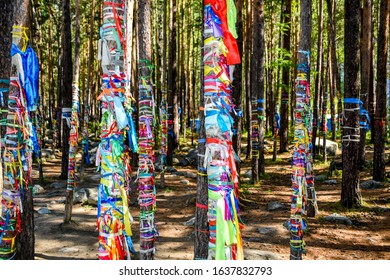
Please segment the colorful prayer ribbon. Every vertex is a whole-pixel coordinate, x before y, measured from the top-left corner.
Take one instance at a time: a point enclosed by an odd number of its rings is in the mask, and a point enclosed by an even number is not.
[[[131,97],[124,89],[127,82],[124,52],[126,40],[123,40],[125,11],[123,0],[114,0],[110,2],[104,2],[103,13],[103,24],[101,28],[101,38],[99,42],[99,58],[101,62],[103,71],[102,82],[102,92],[97,99],[101,102],[102,113],[101,130],[101,142],[98,148],[96,163],[101,172],[101,178],[98,190],[98,203],[97,224],[99,232],[99,239],[98,258],[104,260],[117,260],[130,259],[130,254],[135,252],[131,238],[132,234],[131,228],[132,218],[129,209],[129,199],[131,172],[129,147],[126,140],[126,136],[135,140],[134,130],[130,127],[133,122],[131,114],[132,110]],[[137,147],[134,142],[132,147]]]
[[[198,139],[206,142],[206,149],[203,169],[207,170],[208,186],[208,199],[209,247],[208,258],[219,260],[243,260],[243,248],[241,234],[240,212],[238,202],[238,175],[235,163],[235,155],[232,145],[233,127],[233,119],[231,115],[234,111],[234,105],[232,101],[232,69],[229,65],[240,63],[240,56],[236,48],[237,44],[230,28],[233,24],[228,24],[228,11],[230,14],[229,19],[232,19],[234,5],[233,1],[206,1],[204,9],[204,55],[203,59],[204,65],[204,94],[205,104],[203,109],[205,116],[206,139]],[[197,203],[197,207],[203,208],[207,206]]]
[[[317,206],[316,195],[314,185],[314,180],[312,150],[312,112],[310,102],[311,97],[310,90],[310,85],[308,81],[309,71],[309,53],[300,51],[301,55],[305,55],[306,62],[298,65],[298,72],[296,80],[296,104],[295,113],[294,146],[292,158],[292,185],[291,208],[289,226],[291,235],[290,244],[291,253],[290,256],[291,259],[301,258],[302,253],[305,253],[305,243],[303,239],[304,230],[306,229],[306,223],[303,217],[306,213],[308,205],[311,204],[317,213]],[[312,197],[308,199],[309,191]]]
[[[0,124],[6,126],[6,133],[1,142],[1,146],[4,169],[4,174],[2,184],[0,211],[0,259],[14,259],[16,252],[16,236],[22,232],[21,221],[21,215],[23,211],[22,200],[30,186],[31,181],[32,159],[33,152],[39,153],[40,149],[36,129],[37,124],[33,125],[33,116],[35,116],[35,111],[39,103],[38,83],[39,73],[39,67],[37,57],[33,49],[27,45],[28,39],[25,27],[14,26],[13,33],[13,39],[23,39],[23,45],[21,50],[17,45],[13,44],[11,51],[13,72],[9,82],[8,111],[6,121]]]

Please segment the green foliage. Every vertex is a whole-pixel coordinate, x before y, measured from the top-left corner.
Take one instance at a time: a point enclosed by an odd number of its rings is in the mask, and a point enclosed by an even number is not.
[[[292,67],[292,63],[291,59],[292,57],[292,53],[285,50],[286,49],[280,48],[274,48],[273,51],[276,52],[277,59],[273,61],[272,60],[270,64],[265,64],[265,67],[268,68],[275,68],[275,69],[280,67],[285,68],[290,68]]]
[[[167,188],[164,188],[164,192],[165,192],[169,193],[173,191],[173,189],[169,187],[165,187]]]

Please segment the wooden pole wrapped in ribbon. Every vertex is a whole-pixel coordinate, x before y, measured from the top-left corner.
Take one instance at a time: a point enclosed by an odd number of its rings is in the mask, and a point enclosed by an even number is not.
[[[40,154],[40,149],[36,129],[32,119],[39,103],[38,83],[39,75],[39,69],[37,57],[33,49],[28,45],[27,28],[18,26],[14,26],[13,31],[13,39],[14,43],[11,50],[12,62],[11,79],[4,82],[9,83],[8,110],[7,119],[0,123],[6,126],[6,134],[3,139],[2,148],[4,169],[3,188],[1,193],[0,216],[0,259],[12,259],[15,257],[17,236],[23,231],[21,218],[23,212],[22,201],[26,198],[27,192],[31,190],[32,153]]]
[[[79,110],[80,106],[79,97],[79,89],[77,84],[73,84],[72,102],[71,121],[71,128],[69,141],[70,143],[69,158],[68,179],[67,186],[67,190],[74,190],[76,186],[75,177],[76,156],[78,144],[78,139],[79,117]]]
[[[209,247],[208,258],[219,260],[243,260],[243,250],[241,234],[240,214],[238,203],[238,176],[235,163],[236,157],[232,147],[232,129],[233,119],[231,115],[233,111],[232,96],[232,75],[233,65],[241,62],[235,38],[234,21],[235,7],[233,1],[206,0],[204,8],[204,55],[203,59],[204,67],[204,106],[206,139],[198,139],[206,142],[206,148],[203,168],[207,169],[208,187],[208,211],[209,233]],[[198,208],[204,206],[197,203]]]
[[[154,109],[155,105],[153,95],[153,86],[151,80],[153,67],[149,61],[140,61],[140,72],[143,76],[140,77],[139,84],[139,157],[138,180],[138,189],[139,193],[138,200],[140,207],[140,259],[144,260],[149,260],[154,258],[155,250],[155,242],[158,234],[155,222],[156,199],[156,195],[154,171],[154,164],[155,158],[153,149],[154,133],[153,135],[154,117]]]
[[[99,237],[99,259],[107,260],[130,259],[130,253],[134,251],[131,237],[132,235],[131,226],[132,218],[129,211],[129,199],[131,172],[129,147],[136,147],[133,122],[131,114],[131,97],[125,94],[125,85],[127,81],[125,65],[125,51],[126,47],[124,19],[125,15],[125,6],[123,0],[114,0],[103,3],[103,24],[100,30],[99,55],[103,71],[102,84],[102,91],[98,98],[101,102],[102,115],[101,128],[101,142],[97,151],[96,165],[100,167],[101,177],[98,193],[98,223]]]
[[[138,3],[138,28],[143,31],[138,33],[138,80],[139,98],[138,102],[139,114],[138,122],[139,128],[138,189],[139,193],[138,200],[140,207],[140,260],[150,260],[154,259],[155,249],[155,244],[158,234],[155,221],[156,199],[156,195],[154,169],[154,164],[155,158],[153,148],[154,140],[155,108],[153,85],[151,81],[152,73],[154,68],[151,63],[152,57],[152,40],[150,31],[151,29],[151,0],[140,0]]]
[[[305,253],[305,243],[303,239],[304,230],[306,229],[306,222],[302,215],[309,214],[314,216],[317,211],[316,195],[314,187],[313,162],[312,155],[312,112],[310,102],[311,97],[309,80],[310,62],[310,51],[299,51],[300,58],[298,66],[298,74],[296,80],[296,97],[295,118],[294,141],[292,168],[292,190],[291,215],[289,224],[291,235],[290,246],[291,250],[290,259],[302,259],[302,253]]]

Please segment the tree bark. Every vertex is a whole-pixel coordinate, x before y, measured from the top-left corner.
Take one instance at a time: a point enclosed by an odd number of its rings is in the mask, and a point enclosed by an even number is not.
[[[359,97],[360,86],[359,79],[359,69],[360,55],[359,51],[360,45],[360,34],[359,30],[360,18],[360,0],[345,0],[345,15],[344,30],[345,34],[344,45],[345,69],[345,82],[344,115],[345,117],[343,131],[343,148],[342,159],[343,163],[342,184],[341,201],[342,205],[349,208],[361,205],[361,199],[359,187],[359,170],[358,170],[360,131],[359,118],[359,105],[355,102]]]
[[[292,196],[291,207],[290,230],[291,235],[290,246],[290,260],[300,260],[304,251],[303,232],[303,210],[298,206],[298,202],[303,200],[305,195],[299,187],[299,183],[302,180],[306,182],[307,192],[307,215],[311,217],[315,215],[316,209],[316,205],[314,187],[314,180],[311,168],[312,164],[312,157],[310,145],[311,129],[311,115],[310,108],[302,110],[302,107],[310,107],[310,103],[306,101],[310,97],[310,55],[311,47],[312,17],[311,10],[312,4],[312,0],[300,0],[300,28],[301,30],[299,42],[298,69],[298,74],[296,86],[297,98],[297,102],[296,111],[302,114],[296,116],[295,130],[294,135],[300,135],[305,134],[309,136],[308,142],[303,138],[297,137],[294,148],[293,159],[293,170],[297,170],[297,172],[292,172]],[[300,155],[303,151],[305,164],[302,167]],[[303,122],[303,118],[308,118],[307,122]],[[298,101],[298,92],[300,95]],[[300,168],[301,172],[297,173]]]
[[[327,116],[326,118],[327,112],[328,97],[329,95],[328,91],[329,83],[329,76],[330,65],[331,61],[329,56],[330,48],[329,43],[328,46],[326,56],[326,65],[324,68],[325,73],[324,88],[322,94],[322,106],[321,121],[322,143],[323,150],[322,151],[323,159],[326,163],[327,159],[326,148],[327,126]]]
[[[30,177],[25,189],[25,194],[22,198],[22,207],[23,211],[21,214],[21,225],[22,231],[17,239],[17,249],[16,258],[23,260],[33,260],[35,252],[34,218],[33,201],[32,185],[32,181]],[[30,29],[31,23],[31,19],[29,16],[29,11],[31,6],[31,1],[27,0],[19,0],[15,2],[13,16],[13,24],[17,26],[29,27]],[[6,55],[9,56],[9,53]]]
[[[178,127],[178,117],[177,119],[178,111],[178,100],[176,84],[177,72],[176,47],[176,0],[170,0],[170,10],[169,25],[170,35],[169,39],[168,62],[167,84],[168,104],[168,144],[167,165],[172,167],[173,163],[173,154],[178,145],[178,135],[177,131]]]
[[[13,17],[14,1],[0,1],[0,89],[3,101],[1,105],[2,109],[7,110],[8,100],[9,87],[9,83],[11,72],[11,55],[10,57],[12,42],[12,33]],[[6,129],[6,126],[1,126],[1,136],[4,137]],[[6,119],[7,113],[3,111],[2,115],[2,119]]]
[[[232,99],[233,103],[238,114],[233,116],[236,133],[233,136],[233,148],[240,159],[241,151],[242,127],[242,93],[243,89],[242,82],[243,81],[242,76],[242,64],[235,65],[235,70],[233,74],[233,82],[232,86],[233,90]],[[243,34],[243,16],[242,12],[243,6],[243,0],[236,0],[237,17],[236,28],[237,34]],[[239,36],[236,41],[237,41],[238,47],[240,54],[243,54],[243,36]],[[240,161],[236,161],[237,173],[240,174],[241,165]]]
[[[250,123],[251,135],[252,153],[251,157],[252,173],[252,183],[255,184],[259,181],[259,127],[258,109],[259,105],[258,99],[259,83],[259,63],[260,39],[260,26],[259,22],[260,18],[260,3],[256,0],[251,0],[252,7],[250,16],[253,23],[252,33],[248,34],[252,40],[252,51],[250,67],[251,91],[250,95],[251,97],[249,106],[251,106],[251,114]]]
[[[262,0],[254,0],[253,5],[253,49],[251,73],[252,87],[252,138],[256,140],[252,144],[253,151],[252,154],[252,180],[255,184],[259,179],[259,175],[264,174],[265,169],[264,164],[264,9]]]
[[[139,13],[138,11],[138,38],[139,64],[138,71],[140,88],[142,84],[141,79],[148,80],[151,74],[148,66],[151,62],[152,56],[151,31],[151,0],[142,0],[138,2]],[[149,250],[155,248],[155,243],[154,238],[140,240],[140,251],[141,249],[140,258],[142,260],[150,260],[154,259],[154,250]],[[143,148],[140,144],[140,155],[140,160],[143,158],[149,161],[148,165],[149,169],[152,168],[153,160],[150,156],[151,150],[150,146]],[[148,223],[150,218],[154,222],[154,204],[147,206],[141,206],[141,212],[147,215],[153,215],[152,218],[145,217]],[[150,92],[145,93],[145,88],[144,90],[139,92],[139,100],[151,100]],[[141,129],[141,122],[143,126],[147,125],[145,120],[141,119],[142,116],[140,111],[139,124]],[[154,142],[154,136],[143,137],[149,139],[143,144],[148,145],[148,141]],[[154,234],[154,225],[150,225],[153,229],[148,230],[148,234]],[[150,125],[152,126],[154,120],[151,120]],[[155,175],[151,174],[152,178]],[[140,190],[140,196],[142,193]]]
[[[89,153],[88,148],[89,134],[88,130],[90,110],[91,110],[90,99],[90,94],[92,86],[92,81],[91,77],[92,75],[91,71],[94,59],[93,32],[94,28],[95,8],[95,0],[92,0],[91,7],[91,14],[89,30],[88,53],[87,71],[87,75],[86,90],[83,99],[83,141],[82,139],[83,145],[83,154],[82,163],[83,167],[87,165],[88,165],[89,161]],[[80,177],[84,176],[80,173]]]
[[[76,187],[76,158],[78,143],[78,135],[79,121],[78,110],[80,101],[79,94],[79,83],[80,61],[80,0],[76,0],[75,27],[75,39],[74,52],[75,52],[73,68],[72,102],[72,112],[71,127],[69,141],[69,147],[68,154],[69,158],[67,175],[68,179],[67,184],[67,190],[65,206],[65,213],[64,222],[67,223],[71,222],[73,201],[74,190]]]
[[[368,110],[368,96],[370,85],[372,61],[372,50],[371,52],[372,44],[372,15],[372,8],[373,0],[364,0],[363,10],[362,27],[361,60],[361,89],[360,100],[363,102],[362,107],[364,110]],[[365,152],[366,132],[366,128],[361,127],[360,132],[359,159],[359,164],[361,169],[365,162]],[[369,121],[366,119],[361,119],[362,122]]]
[[[380,0],[380,18],[378,35],[377,72],[376,106],[375,115],[375,127],[374,150],[374,158],[373,179],[377,181],[384,181],[385,177],[385,140],[386,136],[387,98],[386,90],[387,74],[388,46],[389,20],[390,0]]]
[[[165,107],[162,109],[165,114],[165,119],[166,117],[165,123],[161,125],[164,126],[164,130],[161,132],[165,134],[161,136],[162,142],[161,140],[162,145],[161,150],[164,157],[163,165],[167,164],[168,145],[167,122],[167,83],[167,23],[167,0],[163,0],[162,26],[162,44],[161,67],[162,65],[161,76],[162,98],[165,101],[160,105]],[[165,183],[165,174],[164,169],[160,176],[160,187],[164,189]]]
[[[8,98],[10,90],[11,64],[12,60],[10,54],[11,53],[12,39],[12,32],[14,3],[13,1],[0,1],[0,91],[1,99],[0,106],[3,111],[1,114],[2,119],[7,119],[8,111]],[[3,171],[5,167],[4,162],[5,157],[3,144],[1,144],[1,148],[0,177],[0,196],[2,199],[4,187],[4,182]],[[2,139],[5,137],[7,128],[6,125],[2,125],[0,129],[1,134],[0,135]],[[11,259],[13,255],[13,251],[8,255],[1,255],[2,259]],[[3,224],[5,221],[5,217],[1,216],[0,220]],[[4,230],[0,230],[0,234],[2,234]],[[8,246],[6,245],[4,241],[3,246]]]
[[[315,159],[316,153],[316,142],[318,128],[319,112],[319,96],[321,95],[322,87],[322,82],[323,60],[323,24],[324,26],[323,19],[323,4],[324,0],[319,0],[319,11],[318,26],[317,57],[317,70],[316,68],[317,73],[315,79],[315,90],[314,94],[313,113],[313,134],[312,143],[313,155],[313,159]]]
[[[63,0],[62,4],[63,13],[62,24],[63,28],[62,33],[62,69],[62,83],[61,92],[62,102],[61,106],[62,110],[62,154],[61,177],[62,179],[66,179],[68,174],[69,152],[69,145],[70,127],[67,121],[64,117],[64,109],[70,109],[72,105],[72,74],[73,70],[72,61],[72,44],[71,29],[70,0]],[[67,116],[70,123],[69,115],[69,111]]]
[[[337,123],[335,116],[336,113],[334,97],[337,96],[339,101],[338,106],[341,107],[341,85],[340,76],[338,68],[338,63],[336,49],[336,28],[334,11],[336,11],[336,0],[327,0],[327,4],[329,20],[329,32],[330,54],[330,62],[331,68],[330,70],[331,74],[329,78],[331,82],[331,86],[330,90],[331,94],[330,100],[331,106],[331,114],[332,136],[332,140],[335,141],[336,135]],[[340,116],[337,117],[340,119]],[[340,109],[339,107],[339,113]]]
[[[245,67],[245,104],[246,126],[246,130],[248,134],[247,137],[247,146],[246,159],[252,158],[252,151],[251,130],[250,121],[252,113],[251,100],[251,76],[250,67]],[[245,65],[250,65],[251,61],[252,47],[252,15],[250,1],[248,1],[246,5],[245,34]]]
[[[286,66],[282,68],[282,89],[280,119],[280,133],[279,131],[280,139],[280,152],[288,152],[288,133],[289,125],[288,118],[289,102],[290,98],[289,97],[291,89],[290,88],[290,67]],[[291,49],[291,0],[284,0],[282,6],[282,21],[285,26],[285,30],[283,36],[282,47],[286,53],[290,53]]]
[[[375,49],[374,36],[374,28],[377,26],[374,14],[375,7],[374,2],[376,1],[372,1],[371,10],[373,21],[371,31],[371,47],[370,52],[371,58],[370,77],[369,81],[368,100],[368,108],[370,120],[371,137],[370,141],[372,145],[374,143],[375,133],[375,82],[374,61],[374,53]]]
[[[265,152],[264,139],[265,109],[264,105],[265,95],[265,83],[264,85],[265,76],[264,78],[265,72],[264,66],[265,56],[265,31],[264,8],[264,1],[258,0],[257,4],[258,6],[259,35],[260,40],[259,51],[258,70],[259,68],[258,79],[258,85],[259,90],[258,94],[259,100],[259,106],[258,110],[259,116],[259,160],[259,171],[260,175],[265,174],[265,160],[264,156]]]
[[[203,167],[204,163],[206,146],[205,113],[203,110],[199,110],[199,118],[200,122],[199,139],[204,139],[204,141],[198,141],[198,166],[197,189],[196,205],[197,205],[195,212],[195,229],[194,252],[194,260],[204,260],[208,259],[209,228],[207,215],[208,211],[208,183],[207,170]],[[204,65],[203,61],[204,53],[204,30],[203,19],[202,21],[202,41],[200,71],[200,83],[199,106],[200,108],[204,108],[205,103],[204,98]],[[202,1],[201,12],[202,16],[204,13],[204,1]]]

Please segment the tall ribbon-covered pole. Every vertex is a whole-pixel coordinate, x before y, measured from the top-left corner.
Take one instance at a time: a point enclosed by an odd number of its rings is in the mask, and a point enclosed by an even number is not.
[[[3,188],[1,193],[0,218],[0,259],[15,259],[17,236],[22,234],[27,229],[22,227],[29,221],[22,221],[22,219],[28,219],[30,209],[23,209],[24,202],[27,197],[27,193],[31,191],[31,184],[32,158],[33,152],[39,155],[40,149],[36,129],[32,121],[32,117],[35,113],[39,102],[38,85],[39,73],[39,69],[37,57],[33,49],[29,45],[29,40],[27,36],[28,28],[19,26],[14,26],[12,34],[14,43],[11,50],[12,62],[11,79],[1,81],[10,85],[8,100],[8,107],[7,118],[2,123],[6,128],[6,133],[3,140],[2,147],[4,150],[3,158],[4,162],[4,169]]]
[[[65,209],[65,215],[64,222],[70,222],[72,213],[73,197],[74,191],[76,187],[76,157],[78,146],[78,137],[80,104],[79,89],[78,84],[80,68],[80,10],[79,6],[80,0],[76,0],[76,10],[75,45],[75,57],[73,67],[72,101],[71,123],[69,141],[69,157],[68,168],[67,189],[67,193]]]
[[[151,0],[141,0],[138,5],[139,9],[138,20],[139,34],[138,47],[139,51],[138,74],[138,78],[139,98],[138,102],[139,112],[139,158],[138,181],[138,189],[139,193],[138,200],[140,207],[140,260],[150,260],[154,259],[155,249],[155,242],[158,234],[155,222],[156,199],[156,195],[154,171],[154,162],[155,158],[153,149],[154,139],[153,129],[155,120],[155,106],[153,90],[153,85],[151,81],[153,67],[151,64],[152,51],[151,46]]]
[[[311,0],[301,0],[301,31],[298,55],[298,61],[296,83],[296,99],[295,116],[294,143],[292,167],[292,186],[290,226],[291,239],[290,242],[290,259],[295,260],[302,259],[302,253],[305,253],[305,243],[303,239],[303,234],[306,227],[306,222],[303,217],[306,213],[309,216],[314,216],[317,211],[317,204],[314,186],[312,149],[312,111],[310,102],[311,98],[310,87],[310,62],[311,18]]]
[[[212,0],[205,0],[204,5],[204,55],[203,59],[204,67],[204,78],[203,82],[204,94],[204,107],[200,109],[205,113],[205,123],[206,139],[199,139],[199,142],[206,142],[203,168],[207,170],[208,188],[208,206],[197,203],[197,208],[208,208],[209,238],[208,259],[227,260],[243,259],[243,249],[240,228],[238,198],[238,184],[239,180],[235,163],[236,157],[232,145],[232,131],[233,119],[231,115],[235,110],[232,101],[232,79],[233,65],[241,62],[236,41],[235,20],[236,9],[233,0],[222,1]]]
[[[99,55],[103,71],[102,82],[102,91],[98,98],[101,102],[102,115],[101,128],[101,141],[97,153],[96,164],[101,170],[101,178],[98,193],[98,210],[99,250],[98,254],[99,259],[108,260],[130,259],[130,253],[134,251],[131,238],[132,234],[131,227],[132,218],[129,211],[129,199],[131,172],[129,148],[136,149],[134,130],[134,125],[131,115],[131,97],[124,93],[127,80],[125,65],[126,34],[124,22],[125,14],[125,5],[123,0],[113,0],[103,3],[103,24],[100,30]]]
[[[155,223],[156,195],[154,172],[154,155],[153,146],[154,136],[153,132],[154,116],[154,109],[155,105],[153,97],[153,86],[151,80],[153,66],[149,65],[149,61],[145,61],[145,65],[140,67],[143,74],[140,78],[139,83],[139,158],[138,181],[138,187],[139,195],[138,199],[140,207],[140,258],[144,260],[149,260],[154,258],[155,250],[155,241],[158,234]]]

